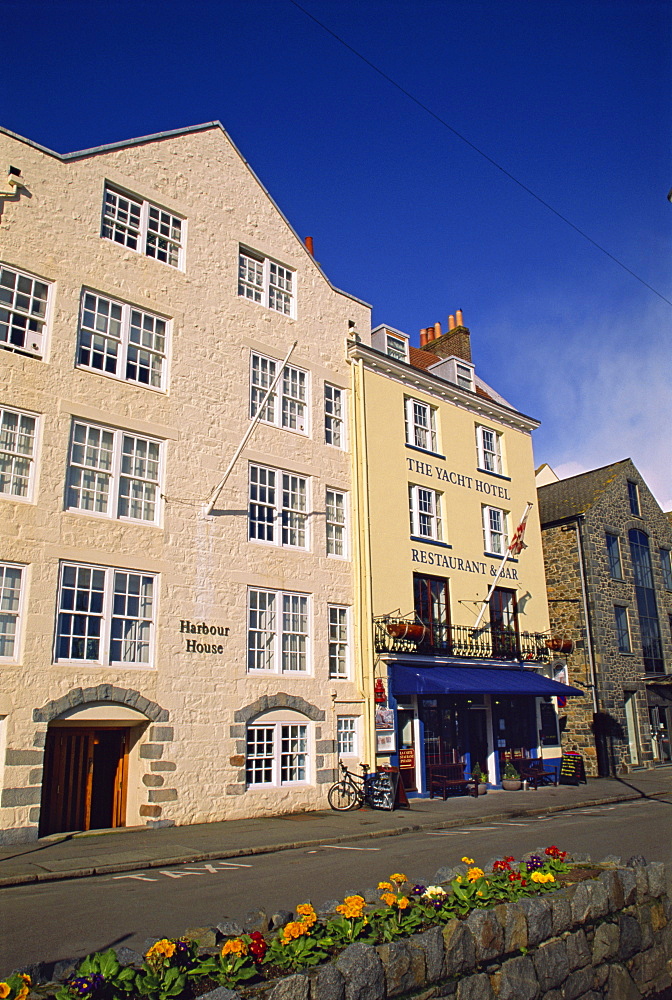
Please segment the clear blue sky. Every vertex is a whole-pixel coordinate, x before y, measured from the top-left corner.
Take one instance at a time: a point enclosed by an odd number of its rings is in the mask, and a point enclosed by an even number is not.
[[[672,417],[671,306],[588,242],[287,0],[47,0],[0,0],[2,125],[62,153],[219,118],[301,236],[314,236],[316,256],[334,284],[374,304],[374,323],[385,322],[418,338],[418,330],[462,307],[479,374],[521,410],[543,421],[535,437],[535,456],[566,476],[631,456],[665,509],[672,509]],[[672,184],[672,3],[668,0],[300,0],[304,9],[672,302],[672,206],[665,197]]]

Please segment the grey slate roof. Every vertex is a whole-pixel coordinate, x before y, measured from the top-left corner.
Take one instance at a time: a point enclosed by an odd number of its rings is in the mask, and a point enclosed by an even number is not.
[[[627,459],[575,476],[542,486],[538,490],[539,512],[542,525],[582,515],[592,507],[604,494],[614,481],[628,472],[632,474],[634,467],[631,459]]]

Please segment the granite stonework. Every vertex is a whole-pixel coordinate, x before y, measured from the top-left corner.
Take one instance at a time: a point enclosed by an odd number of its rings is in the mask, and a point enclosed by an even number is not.
[[[672,549],[672,527],[634,465],[629,459],[587,473],[539,487],[538,494],[552,635],[574,643],[571,654],[558,653],[554,669],[567,668],[569,683],[585,691],[585,696],[568,698],[566,706],[560,710],[563,748],[581,752],[589,775],[619,775],[635,767],[669,763],[669,739],[672,728],[672,589],[665,571]],[[644,643],[629,534],[634,530],[646,535],[650,564],[647,615],[655,604],[658,635],[654,659],[644,657],[644,644],[651,651],[651,640]],[[624,609],[629,633],[629,649],[621,648],[616,629],[616,608]],[[631,512],[628,484],[636,486],[639,514]],[[618,560],[608,557],[607,534],[617,539]]]
[[[626,1000],[652,996],[672,985],[672,903],[667,899],[664,865],[643,863],[633,867],[610,865],[597,878],[569,885],[556,892],[489,909],[473,911],[466,920],[453,919],[443,926],[390,943],[376,946],[355,942],[338,955],[334,962],[270,982],[205,994],[200,1000],[438,1000]],[[226,937],[253,928],[267,931],[278,920],[257,909],[248,915],[243,927],[230,921],[185,932],[208,953]],[[73,962],[27,968],[35,980],[50,980],[72,974]]]

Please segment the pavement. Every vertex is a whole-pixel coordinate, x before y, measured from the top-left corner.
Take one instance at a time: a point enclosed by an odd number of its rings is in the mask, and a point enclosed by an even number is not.
[[[249,856],[259,854],[415,832],[481,824],[647,798],[672,801],[672,765],[637,772],[618,778],[589,778],[587,784],[550,786],[516,792],[489,789],[486,795],[453,797],[444,802],[440,799],[410,799],[410,808],[391,812],[364,808],[351,812],[318,811],[154,829],[132,827],[55,835],[25,844],[0,845],[0,887],[88,877],[98,875]]]

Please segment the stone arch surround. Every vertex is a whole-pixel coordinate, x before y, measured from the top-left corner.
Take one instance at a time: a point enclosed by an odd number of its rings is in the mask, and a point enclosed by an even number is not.
[[[146,798],[139,808],[140,815],[148,827],[173,825],[172,821],[163,818],[164,804],[178,800],[178,790],[174,787],[165,787],[167,775],[177,770],[177,765],[163,756],[167,746],[174,738],[174,727],[165,725],[170,719],[169,711],[132,688],[121,688],[107,683],[84,688],[74,688],[59,698],[52,700],[33,710],[33,722],[41,724],[34,737],[33,746],[40,749],[31,751],[7,751],[7,764],[26,764],[25,756],[31,754],[30,764],[36,765],[29,775],[29,784],[33,787],[13,790],[5,789],[8,793],[15,791],[24,804],[31,804],[30,822],[39,823],[44,750],[48,725],[72,708],[83,707],[92,702],[107,702],[132,708],[146,716],[151,725],[149,729],[149,742],[142,743],[139,748],[139,757],[147,771],[141,778]]]

